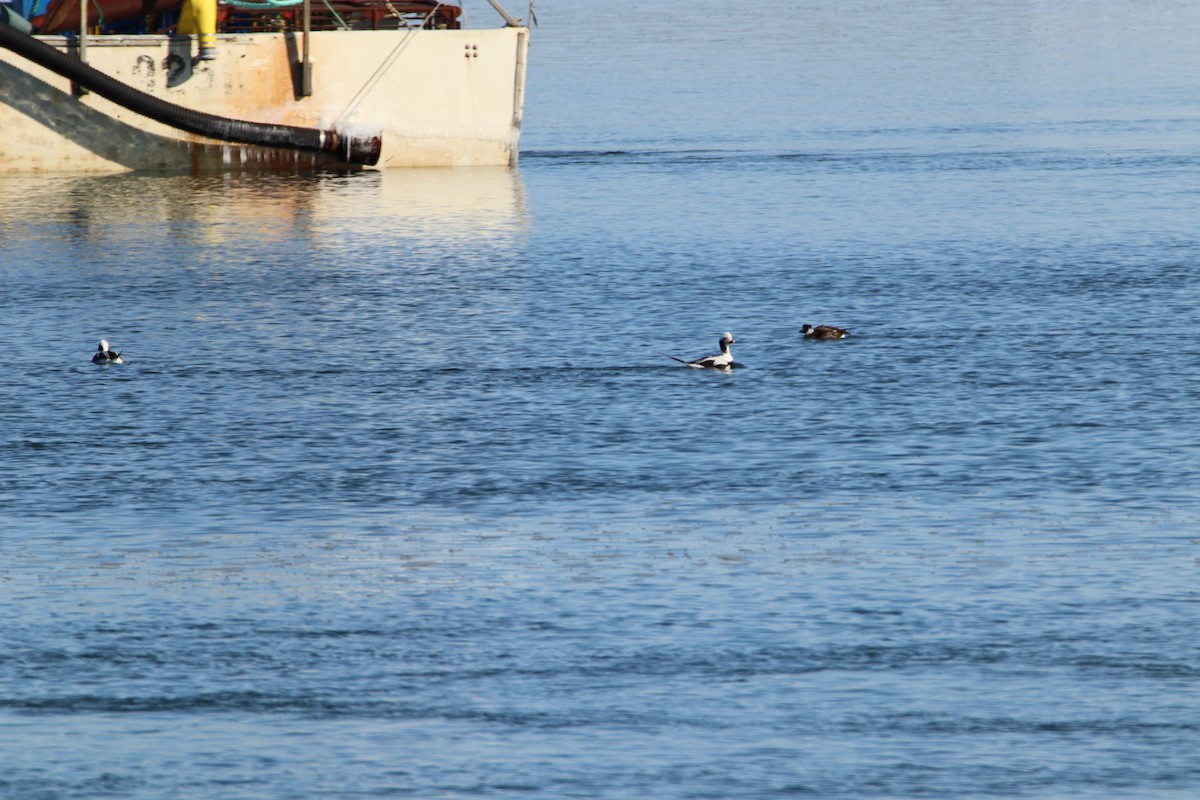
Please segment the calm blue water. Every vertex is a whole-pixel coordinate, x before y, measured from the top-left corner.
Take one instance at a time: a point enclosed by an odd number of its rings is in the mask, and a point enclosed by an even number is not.
[[[532,52],[521,168],[359,174],[0,178],[0,313],[7,355],[0,401],[0,798],[1193,798],[1200,794],[1200,575],[1200,156],[1200,6],[1191,3],[767,2],[750,6],[671,0],[643,9],[542,1]],[[711,355],[723,330],[738,337],[732,374],[687,370],[666,357]],[[844,342],[803,342],[803,322],[850,327]],[[96,368],[88,360],[101,336],[126,353],[126,365]]]

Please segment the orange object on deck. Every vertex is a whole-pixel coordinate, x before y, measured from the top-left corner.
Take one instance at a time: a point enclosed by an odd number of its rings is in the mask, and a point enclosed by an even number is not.
[[[178,10],[184,0],[103,0],[99,3],[88,0],[88,26],[125,21]],[[53,0],[48,7],[46,13],[31,20],[37,34],[56,34],[79,31],[80,9],[80,0]]]

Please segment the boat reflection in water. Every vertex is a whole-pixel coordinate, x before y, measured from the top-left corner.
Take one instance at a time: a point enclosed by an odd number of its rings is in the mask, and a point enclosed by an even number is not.
[[[314,366],[363,372],[392,369],[394,354],[418,348],[423,363],[460,363],[462,355],[444,351],[462,341],[462,329],[483,319],[500,326],[513,317],[512,295],[495,287],[535,279],[524,272],[527,227],[521,178],[514,169],[477,167],[310,174],[236,172],[202,175],[0,176],[0,275],[9,289],[0,310],[11,310],[9,334],[16,340],[40,343],[32,359],[51,365],[74,364],[82,347],[85,366],[101,337],[120,343],[132,379],[148,370],[169,370],[182,383],[162,400],[199,408],[218,400],[184,392],[195,369],[302,370]],[[137,390],[162,395],[165,390],[145,382]],[[292,401],[282,398],[279,412],[286,415]]]
[[[524,189],[519,173],[507,167],[473,167],[295,174],[233,171],[195,176],[137,173],[97,176],[12,175],[0,178],[0,226],[24,246],[78,247],[80,264],[94,263],[119,250],[145,253],[150,264],[160,260],[154,253],[178,249],[183,241],[238,244],[255,250],[290,241],[318,251],[334,248],[346,253],[377,250],[384,240],[427,240],[452,249],[465,243],[513,237],[525,227]]]

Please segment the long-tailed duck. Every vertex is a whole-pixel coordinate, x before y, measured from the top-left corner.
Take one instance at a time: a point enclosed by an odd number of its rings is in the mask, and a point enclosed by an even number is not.
[[[123,360],[119,352],[109,349],[109,343],[105,340],[100,340],[96,353],[92,356],[92,362],[98,364],[122,364]]]
[[[689,361],[673,356],[669,357],[692,368],[710,368],[726,370],[734,368],[734,363],[729,344],[737,343],[730,332],[725,332],[718,342],[721,350],[721,355],[705,357]]]
[[[802,328],[802,332],[807,339],[818,339],[822,340],[841,339],[846,337],[851,332],[837,327],[825,325],[821,325],[814,327],[809,324],[804,324]]]

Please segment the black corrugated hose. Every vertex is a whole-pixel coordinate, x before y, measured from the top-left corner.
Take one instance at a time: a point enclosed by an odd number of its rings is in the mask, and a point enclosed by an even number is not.
[[[137,113],[178,129],[222,141],[334,154],[341,161],[352,164],[373,165],[379,161],[381,144],[379,136],[357,137],[333,131],[237,120],[188,109],[137,90],[91,67],[84,62],[6,24],[0,23],[0,46],[60,75],[113,102]]]

